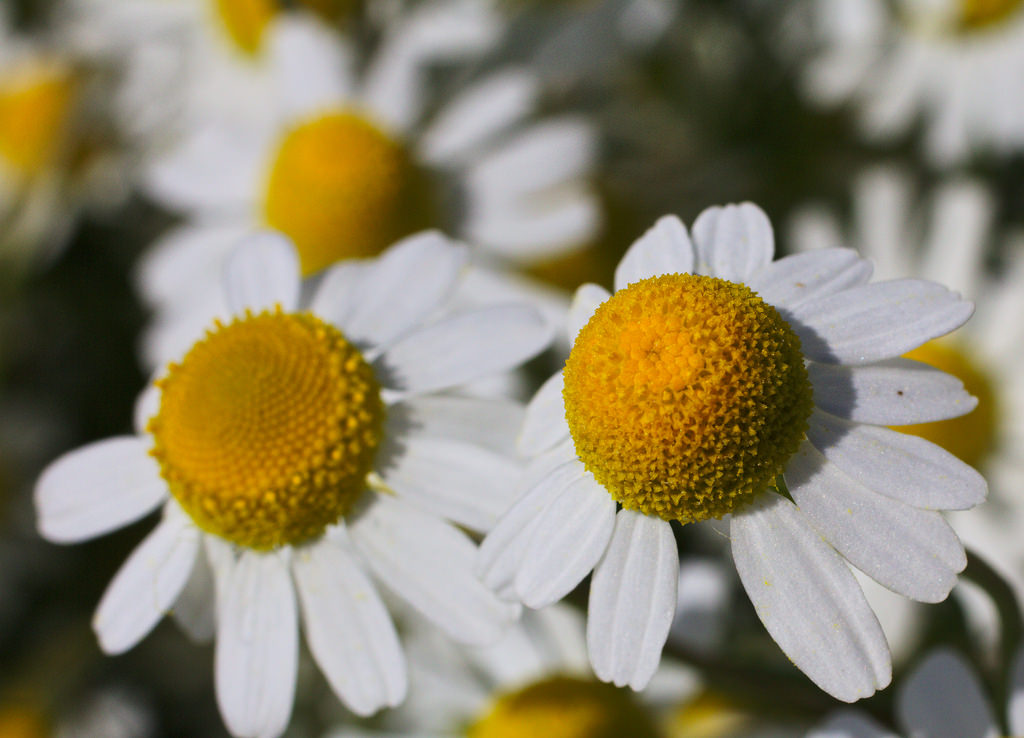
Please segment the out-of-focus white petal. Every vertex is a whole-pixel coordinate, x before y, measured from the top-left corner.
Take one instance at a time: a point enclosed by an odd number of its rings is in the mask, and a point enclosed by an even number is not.
[[[249,310],[255,313],[280,305],[284,311],[294,310],[298,304],[300,284],[300,270],[297,252],[288,238],[276,232],[268,231],[254,234],[241,241],[225,262],[224,287],[230,310],[237,315]]]
[[[405,697],[407,686],[405,659],[391,618],[372,584],[361,570],[361,565],[353,555],[331,540],[325,539],[314,544],[296,549],[292,561],[295,583],[301,604],[305,636],[313,655],[335,692],[356,715],[367,716],[384,707],[397,705]]]
[[[896,711],[903,729],[910,735],[932,738],[996,738],[999,734],[993,713],[976,676],[962,657],[948,649],[940,649],[929,655],[904,681],[898,694]]]
[[[218,614],[215,660],[215,679],[217,702],[226,725],[234,735],[246,738],[280,735],[288,724],[293,704],[297,673],[298,641],[297,610],[294,591],[285,554],[280,552],[265,553],[246,550],[229,573],[224,587],[223,608]]]
[[[129,649],[145,636],[168,611],[189,578],[199,548],[200,532],[174,502],[167,506],[165,518],[134,551],[111,582],[101,600],[93,620],[93,626],[103,650],[109,654],[119,654]]]
[[[147,454],[152,443],[145,437],[125,436],[95,442],[64,454],[46,468],[36,484],[34,495],[39,532],[46,538],[56,542],[75,542],[88,539],[121,527],[142,517],[156,508],[168,495],[167,485],[160,476],[158,464]]]

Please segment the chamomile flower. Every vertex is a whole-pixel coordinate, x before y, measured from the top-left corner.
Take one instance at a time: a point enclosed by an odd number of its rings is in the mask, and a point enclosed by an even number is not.
[[[409,700],[384,718],[385,733],[342,727],[330,733],[328,738],[413,738],[427,734],[441,738],[517,738],[523,736],[542,736],[546,738],[664,738],[663,724],[670,708],[692,696],[698,684],[693,671],[667,664],[657,674],[657,686],[639,700],[631,692],[595,680],[587,660],[583,618],[571,607],[556,605],[545,610],[528,612],[498,643],[486,648],[461,646],[439,639],[433,631],[412,628],[407,637],[411,687]]]
[[[143,350],[150,357],[165,357],[164,345],[176,343],[172,326],[202,319],[224,307],[202,299],[211,274],[239,234],[260,226],[277,229],[296,243],[304,276],[313,274],[341,259],[371,256],[397,238],[431,224],[477,245],[493,259],[522,262],[551,257],[580,246],[598,227],[598,206],[583,178],[596,156],[590,127],[573,117],[527,123],[540,95],[539,82],[528,70],[505,68],[489,74],[438,107],[425,96],[427,62],[464,56],[494,36],[478,19],[484,4],[427,3],[390,29],[365,70],[356,72],[355,54],[344,38],[309,16],[295,14],[277,24],[269,41],[276,82],[272,114],[240,122],[221,119],[193,131],[151,167],[147,188],[157,201],[184,214],[187,222],[164,236],[143,259],[140,274],[141,292],[157,311],[158,319]]]
[[[291,244],[275,233],[255,235],[227,260],[224,285],[234,318],[216,324],[140,398],[136,435],[111,438],[71,452],[49,465],[36,486],[38,528],[50,541],[75,542],[115,529],[163,507],[162,520],[122,567],[103,596],[93,622],[103,650],[117,654],[135,645],[169,610],[197,636],[216,628],[215,684],[222,715],[231,732],[240,736],[277,736],[288,723],[295,688],[299,619],[314,658],[343,703],[362,715],[401,701],[406,691],[405,663],[394,627],[368,573],[447,633],[462,642],[495,641],[518,608],[494,597],[472,574],[476,546],[455,524],[478,531],[489,528],[514,489],[520,466],[502,451],[510,428],[522,414],[515,404],[466,399],[438,392],[515,365],[544,348],[550,335],[533,309],[513,305],[449,314],[442,308],[466,261],[466,251],[431,232],[411,237],[372,262],[347,263],[326,273],[306,310],[299,305],[300,263]]]
[[[49,251],[63,240],[73,220],[65,198],[67,194],[67,167],[78,87],[75,70],[69,61],[37,41],[16,34],[7,28],[5,7],[0,9],[0,255],[9,270],[11,257],[24,254],[28,258],[40,250]]]
[[[950,649],[942,648],[929,654],[908,676],[900,686],[897,699],[896,714],[904,735],[925,738],[996,738],[1003,735],[1024,736],[1024,652],[1018,652],[1010,671],[1009,694],[1005,711],[1006,726],[1010,732],[1004,732],[993,710],[985,689],[971,667],[962,656]],[[896,734],[867,716],[850,709],[832,716],[809,733],[809,738],[895,738]]]
[[[908,356],[958,376],[969,391],[980,399],[978,408],[958,418],[901,429],[938,444],[984,473],[992,488],[989,503],[979,510],[951,515],[951,521],[964,541],[999,566],[1020,592],[1024,592],[1024,551],[1020,539],[1019,491],[1024,485],[1024,469],[1019,452],[1024,446],[1024,375],[1020,373],[1024,328],[1005,318],[1024,312],[1024,255],[1019,240],[1007,239],[1007,264],[996,277],[985,270],[986,248],[994,236],[992,223],[995,206],[991,192],[979,181],[960,178],[940,185],[919,205],[909,175],[894,167],[873,167],[855,178],[852,196],[851,228],[843,228],[833,215],[819,207],[806,207],[794,222],[791,241],[802,252],[837,245],[853,246],[876,265],[876,272],[883,278],[919,277],[951,285],[977,304],[974,318],[955,334],[922,346]]]
[[[664,217],[629,249],[616,269],[614,295],[593,284],[577,290],[568,329],[575,342],[565,367],[541,388],[529,406],[520,439],[521,450],[537,457],[530,475],[537,480],[483,540],[477,569],[488,586],[540,608],[565,596],[591,571],[587,642],[592,665],[599,678],[642,689],[656,669],[676,604],[678,557],[672,526],[728,516],[732,554],[742,583],[765,627],[792,662],[825,691],[844,701],[855,701],[888,684],[892,668],[885,638],[847,562],[904,596],[929,602],[945,599],[966,562],[962,545],[937,510],[974,507],[986,496],[982,476],[949,453],[922,439],[883,426],[956,416],[976,404],[956,378],[898,356],[963,324],[973,307],[940,285],[918,279],[868,283],[872,267],[850,250],[832,249],[773,260],[772,226],[760,208],[745,204],[707,210],[696,219],[691,236],[677,217]]]
[[[1006,154],[1024,148],[1024,5],[1018,0],[897,0],[816,0],[811,23],[819,50],[806,66],[805,89],[810,100],[828,106],[852,99],[858,107],[865,132],[880,139],[905,133],[919,117],[924,121],[925,151],[937,165],[957,163],[978,150]]]

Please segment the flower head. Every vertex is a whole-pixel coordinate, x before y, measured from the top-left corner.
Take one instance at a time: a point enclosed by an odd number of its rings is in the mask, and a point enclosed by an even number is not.
[[[961,325],[973,306],[937,284],[913,279],[868,284],[872,267],[849,250],[835,249],[772,260],[773,236],[767,217],[752,204],[705,210],[689,234],[678,218],[664,217],[629,249],[616,270],[614,295],[593,284],[579,288],[570,316],[570,339],[575,341],[565,369],[541,387],[528,409],[519,444],[535,458],[532,484],[481,545],[478,569],[488,585],[538,608],[563,597],[592,570],[587,646],[598,677],[642,689],[654,672],[672,619],[679,561],[670,521],[688,523],[729,515],[733,558],[745,589],[771,635],[796,665],[827,692],[848,702],[870,694],[890,681],[890,656],[881,630],[846,561],[895,591],[923,602],[944,599],[966,562],[961,543],[936,510],[969,508],[984,499],[986,483],[975,471],[934,444],[883,427],[949,417],[970,411],[975,403],[955,377],[898,356]]]
[[[372,262],[351,262],[327,273],[308,306],[299,305],[300,263],[292,245],[277,234],[252,235],[228,261],[224,283],[234,319],[216,323],[141,396],[135,436],[101,440],[52,462],[35,489],[39,529],[50,540],[76,542],[124,525],[163,505],[163,520],[126,562],[104,595],[93,622],[104,651],[116,654],[133,646],[170,610],[195,635],[217,634],[216,685],[221,711],[230,730],[238,736],[277,735],[287,726],[295,685],[299,618],[314,658],[341,699],[356,713],[368,714],[404,699],[406,666],[392,621],[366,571],[454,638],[477,644],[494,640],[518,609],[493,597],[471,573],[476,545],[452,523],[480,532],[490,527],[514,490],[520,467],[511,459],[509,438],[521,415],[516,404],[433,393],[510,368],[542,349],[550,339],[544,321],[530,308],[508,305],[455,313],[444,308],[465,264],[466,250],[431,232],[411,237]]]

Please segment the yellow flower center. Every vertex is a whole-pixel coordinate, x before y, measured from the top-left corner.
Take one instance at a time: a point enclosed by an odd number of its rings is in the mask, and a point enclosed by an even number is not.
[[[600,307],[578,335],[563,374],[566,416],[578,456],[622,507],[685,523],[723,516],[771,485],[801,441],[812,406],[811,388],[796,335],[776,311],[747,287],[716,278],[675,273],[643,280],[617,292]]]
[[[272,166],[266,191],[265,214],[266,223],[290,236],[298,249],[304,274],[314,273],[340,259],[374,256],[397,239],[425,226],[429,219],[430,208],[423,179],[404,148],[364,118],[351,112],[335,112],[301,123],[284,137]]]
[[[226,325],[218,322],[158,384],[162,391],[160,411],[148,424],[155,441],[153,452],[173,495],[201,528],[242,546],[262,550],[312,539],[347,513],[362,491],[382,436],[384,410],[377,381],[370,366],[338,330],[308,313],[285,313],[277,310],[239,318]]]
[[[46,738],[53,734],[52,728],[41,709],[31,701],[27,704],[8,704],[0,707],[0,738]]]
[[[35,175],[54,162],[65,140],[74,99],[75,83],[73,76],[65,69],[46,68],[13,75],[7,78],[0,78],[0,159],[20,174],[26,176]]]
[[[256,55],[261,49],[264,31],[276,12],[274,0],[213,0],[216,13],[230,39],[240,50],[249,55]]]
[[[650,718],[637,704],[629,692],[605,683],[565,676],[557,676],[537,682],[517,691],[500,696],[487,714],[470,725],[466,732],[467,738],[623,738],[656,738],[659,734]]]
[[[960,0],[959,25],[963,30],[968,31],[991,28],[1000,24],[1019,10],[1024,4],[1024,0]]]
[[[954,375],[962,381],[967,391],[978,398],[978,406],[971,412],[962,416],[937,422],[893,427],[898,431],[914,434],[939,445],[970,465],[979,466],[996,446],[998,421],[995,389],[987,374],[971,360],[960,344],[955,341],[940,340],[930,342],[907,354],[906,358],[920,361]]]
[[[745,734],[743,729],[749,727],[750,717],[723,697],[711,692],[704,692],[694,698],[689,700],[676,710],[671,719],[671,734],[691,738],[720,738],[724,736],[737,736]]]

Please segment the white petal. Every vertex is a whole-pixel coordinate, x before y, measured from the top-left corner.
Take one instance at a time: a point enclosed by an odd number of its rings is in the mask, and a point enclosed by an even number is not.
[[[293,703],[297,672],[298,630],[295,596],[287,564],[282,553],[264,553],[246,550],[225,582],[223,608],[218,617],[215,657],[215,679],[217,700],[223,718],[230,732],[243,738],[258,738],[281,735],[289,721]]]
[[[146,515],[168,496],[167,485],[160,476],[158,464],[147,454],[152,444],[148,438],[131,436],[111,438],[93,443],[64,454],[46,468],[37,483],[34,493],[38,527],[41,535],[54,542],[74,542],[88,539],[121,527]]]
[[[448,239],[438,232],[430,231],[408,237],[389,249],[362,274],[358,289],[359,301],[339,326],[345,335],[360,344],[376,346],[386,345],[409,329],[421,323],[449,296],[467,260],[467,248]]]
[[[904,681],[897,700],[897,711],[901,725],[907,733],[932,738],[997,738],[998,732],[993,714],[978,679],[963,658],[949,649],[941,649],[929,655]]]
[[[509,508],[481,544],[475,567],[476,572],[484,583],[493,590],[503,590],[514,581],[531,539],[533,529],[543,520],[545,511],[553,499],[565,488],[587,474],[582,464],[576,459],[562,463],[543,474],[538,481]]]
[[[344,331],[344,327],[360,307],[362,296],[362,283],[373,270],[374,262],[363,260],[349,260],[334,264],[325,271],[310,304],[310,311],[322,319]]]
[[[966,392],[960,379],[921,362],[898,358],[858,367],[841,366],[812,362],[807,366],[816,406],[832,414],[858,422],[879,425],[901,425],[931,422],[964,415],[976,407],[978,400]]]
[[[478,645],[496,642],[507,624],[518,615],[518,607],[501,601],[476,578],[473,569],[477,548],[467,536],[447,523],[384,495],[378,495],[367,508],[350,526],[350,535],[375,575],[392,591],[457,641]]]
[[[849,710],[839,710],[824,722],[816,726],[807,734],[806,738],[899,738],[894,734],[887,730],[868,716]]]
[[[391,618],[372,584],[364,574],[358,561],[347,551],[332,541],[325,539],[315,544],[297,549],[292,562],[296,588],[301,602],[305,636],[314,657],[334,691],[356,715],[367,716],[384,707],[393,707],[404,699],[407,687],[405,659]]]
[[[161,205],[180,210],[245,216],[256,200],[258,183],[262,181],[261,170],[264,165],[266,135],[264,131],[208,123],[191,130],[181,143],[157,156],[143,174],[143,186],[149,195]]]
[[[705,274],[735,282],[746,283],[751,276],[771,262],[774,252],[774,238],[771,224],[766,214],[757,206],[751,203],[708,208],[697,217],[692,227],[692,239],[695,247],[697,260],[696,271],[701,274]]]
[[[381,451],[382,460],[378,462],[378,470],[386,485],[400,497],[425,510],[476,531],[489,531],[515,499],[519,482],[524,470],[522,465],[514,459],[465,441],[432,437],[416,432],[406,434]]]
[[[240,243],[229,257],[225,265],[224,286],[230,310],[235,314],[242,314],[247,310],[258,312],[279,305],[286,311],[294,310],[298,304],[300,281],[299,261],[295,248],[287,237],[272,231],[266,231],[249,236]]]
[[[973,312],[973,305],[940,285],[922,280],[902,279],[864,285],[803,303],[791,311],[791,325],[801,340],[804,354],[813,360],[831,363],[864,364],[900,355],[932,339],[946,334],[963,324]]]
[[[415,331],[391,345],[376,363],[386,387],[419,392],[442,389],[490,376],[515,367],[543,350],[551,340],[550,327],[540,314],[530,308],[504,304],[461,313],[443,319]]]
[[[212,571],[206,555],[201,552],[195,559],[189,577],[173,605],[171,613],[178,625],[196,642],[203,643],[210,641],[215,634],[216,589]]]
[[[995,207],[994,195],[981,182],[962,179],[949,182],[937,190],[930,212],[929,239],[923,254],[923,262],[920,273],[923,277],[949,286],[973,298],[979,296],[979,274],[984,263],[984,249],[987,245]]]
[[[742,583],[766,629],[790,660],[823,690],[839,700],[851,702],[870,695],[887,685],[891,678],[891,661],[884,635],[853,575],[843,560],[807,523],[794,505],[776,493],[764,492],[749,506],[734,514],[731,521],[732,554]]]
[[[490,8],[478,3],[430,3],[404,16],[400,23],[393,25],[379,47],[365,76],[366,81],[363,97],[377,118],[400,133],[413,125],[420,118],[427,86],[422,79],[428,65],[444,59],[458,59],[483,51],[497,38],[500,28],[497,17]]]
[[[566,486],[553,497],[533,529],[515,580],[515,588],[523,603],[532,608],[539,609],[552,604],[568,594],[595,566],[607,548],[615,522],[616,503],[607,491],[587,472]]]
[[[241,238],[251,232],[251,224],[230,219],[224,223],[210,222],[188,223],[168,230],[149,246],[137,262],[135,278],[140,295],[150,306],[177,305],[196,289],[208,289],[217,282],[222,271],[224,260]]]
[[[523,405],[514,400],[455,396],[449,395],[426,395],[406,398],[388,408],[388,419],[404,425],[404,432],[414,431],[419,436],[444,438],[471,443],[510,457],[515,456],[515,440],[523,423],[524,411]]]
[[[615,291],[623,289],[632,283],[651,277],[665,274],[688,273],[693,272],[694,260],[693,246],[685,226],[676,215],[668,215],[662,217],[638,239],[632,244],[620,261],[615,271],[614,282]]]
[[[109,654],[119,654],[129,649],[145,636],[167,612],[183,588],[191,572],[199,547],[200,533],[175,503],[168,504],[166,517],[133,552],[106,589],[93,619],[93,625],[103,650]]]
[[[343,104],[351,96],[351,51],[342,41],[339,34],[311,14],[287,13],[276,19],[269,27],[268,51],[269,65],[275,77],[276,104],[281,115],[290,118],[305,118]]]
[[[574,342],[579,332],[589,321],[598,307],[612,295],[605,288],[595,284],[588,283],[581,286],[575,292],[569,311],[566,323],[568,336],[570,343]]]
[[[424,133],[419,144],[420,154],[426,162],[444,165],[463,162],[472,153],[494,136],[528,115],[536,104],[539,90],[537,77],[525,69],[505,69],[493,74],[470,87],[449,101]]]
[[[550,448],[569,435],[568,427],[566,423],[563,396],[563,374],[560,370],[550,377],[541,387],[528,404],[518,442],[518,450],[525,456],[534,456]]]
[[[466,188],[484,202],[507,201],[536,195],[546,189],[585,174],[592,168],[596,154],[594,136],[591,127],[581,119],[548,120],[534,125],[502,142],[500,148],[479,158],[466,174]]]
[[[810,418],[807,437],[820,452],[849,476],[874,491],[915,507],[938,510],[958,510],[971,508],[983,502],[987,493],[987,482],[977,471],[940,447],[921,438],[880,427],[854,424],[816,410]]]
[[[481,193],[470,193],[466,219],[460,234],[469,241],[503,258],[519,263],[548,260],[571,253],[596,235],[601,226],[603,216],[598,199],[586,185],[572,186],[567,185],[544,197],[513,200],[481,201],[476,197]]]
[[[784,477],[794,501],[814,526],[838,552],[853,564],[887,588],[918,601],[937,602],[945,599],[956,582],[956,574],[966,566],[965,550],[956,535],[939,513],[915,508],[871,491],[846,475],[805,442],[788,463]]]
[[[768,303],[775,306],[792,309],[810,300],[867,283],[872,273],[871,263],[858,257],[854,250],[839,248],[829,248],[820,250],[788,256],[773,262],[752,276],[746,284]]]
[[[595,569],[591,582],[588,610],[587,639],[590,658],[595,674],[602,680],[639,691],[645,687],[658,667],[675,610],[679,563],[676,544],[670,525],[661,519],[622,509],[617,515],[613,535],[604,556]]]
[[[1018,649],[1014,656],[1010,671],[1009,684],[1009,697],[1007,707],[1007,718],[1010,735],[1024,735],[1024,649]]]
[[[158,414],[161,400],[161,390],[151,381],[140,393],[136,400],[133,410],[133,428],[140,437],[145,433],[149,420]]]

